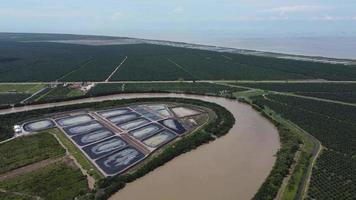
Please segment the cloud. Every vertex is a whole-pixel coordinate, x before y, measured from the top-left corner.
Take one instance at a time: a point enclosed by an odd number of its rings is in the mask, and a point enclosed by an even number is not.
[[[122,20],[123,19],[127,17],[128,16],[124,13],[120,11],[115,11],[117,12],[112,13],[111,18],[111,20],[116,21]]]
[[[25,10],[0,10],[0,16],[13,17],[32,18],[66,18],[77,17],[81,17],[81,15],[80,14],[76,12],[66,11],[56,11],[40,12],[36,12]]]
[[[290,18],[286,16],[254,16],[234,16],[225,18],[226,20],[233,21],[276,21],[285,20],[289,20]]]
[[[352,17],[348,16],[349,17],[341,16],[337,16],[326,15],[322,16],[312,17],[311,20],[320,21],[345,21],[356,20],[356,16]]]
[[[184,8],[182,6],[178,6],[173,9],[173,13],[180,14],[184,12]]]
[[[323,9],[323,7],[314,5],[292,5],[288,6],[285,6],[277,7],[265,10],[266,12],[277,13],[282,16],[291,13],[308,12],[314,11],[318,11]]]

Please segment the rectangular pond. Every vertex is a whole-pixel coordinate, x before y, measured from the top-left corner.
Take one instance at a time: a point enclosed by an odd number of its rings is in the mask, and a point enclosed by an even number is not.
[[[105,157],[99,159],[94,162],[106,173],[106,174],[110,176],[115,175],[121,173],[133,165],[141,160],[145,157],[143,153],[132,147],[129,147],[122,150],[109,155]]]
[[[161,124],[178,134],[180,135],[186,132],[186,130],[180,122],[176,119],[170,118],[171,119],[166,119],[158,122]]]
[[[54,120],[58,123],[56,124],[60,125],[62,127],[72,126],[89,122],[93,120],[94,120],[94,118],[87,114],[80,114],[82,115],[69,116]]]
[[[163,145],[177,137],[178,136],[171,131],[167,130],[163,130],[163,131],[156,134],[144,140],[143,141],[144,144],[148,146],[153,148],[157,148]]]
[[[113,123],[117,124],[121,124],[126,122],[131,121],[140,117],[140,115],[136,113],[132,112],[124,114],[121,115],[118,115],[107,118],[107,119]]]
[[[163,129],[164,128],[160,125],[156,123],[152,123],[152,124],[147,125],[137,129],[130,131],[129,132],[130,135],[139,140],[142,140],[155,134]]]
[[[146,124],[150,123],[150,121],[144,118],[140,118],[136,119],[132,121],[122,124],[118,124],[119,127],[125,130],[129,130],[132,129],[137,128]]]
[[[47,119],[42,119],[44,120],[39,120],[35,121],[27,122],[23,124],[23,129],[28,132],[36,132],[44,130],[55,127],[55,123],[51,120]]]
[[[98,112],[96,112],[100,115],[106,118],[118,115],[124,114],[130,112],[131,110],[127,108],[117,108],[119,109],[115,109],[107,110]]]
[[[96,159],[122,149],[128,146],[127,142],[126,142],[118,136],[116,136],[109,139],[90,145],[83,148],[83,149],[88,156],[92,159]]]
[[[77,145],[82,146],[88,145],[92,143],[97,142],[104,139],[114,136],[115,134],[111,131],[106,128],[101,128],[88,133],[76,135],[72,137],[72,138]]]
[[[92,121],[87,123],[74,126],[70,126],[70,127],[63,128],[66,133],[71,136],[81,134],[87,133],[100,129],[104,128],[104,126],[98,122],[96,121]]]

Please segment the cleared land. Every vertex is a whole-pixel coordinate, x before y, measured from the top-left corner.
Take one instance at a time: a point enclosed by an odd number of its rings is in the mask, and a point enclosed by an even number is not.
[[[64,150],[53,136],[48,133],[44,132],[32,136],[24,137],[20,137],[15,139],[11,141],[0,145],[0,173],[2,173],[30,164],[43,160],[64,155],[65,151]]]

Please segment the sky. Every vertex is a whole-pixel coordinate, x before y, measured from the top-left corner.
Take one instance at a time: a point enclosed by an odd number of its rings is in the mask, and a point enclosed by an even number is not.
[[[0,32],[34,32],[88,34],[122,36],[156,39],[165,39],[183,41],[205,38],[212,40],[220,37],[227,38],[271,37],[342,36],[356,36],[356,0],[350,0],[60,0],[1,0],[0,13]]]

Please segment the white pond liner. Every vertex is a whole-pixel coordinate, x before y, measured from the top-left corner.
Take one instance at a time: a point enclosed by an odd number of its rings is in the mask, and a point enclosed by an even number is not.
[[[186,107],[174,107],[176,108],[171,108],[171,109],[176,116],[179,117],[184,117],[196,115],[200,113],[200,112],[197,111]]]
[[[130,112],[130,110],[126,109],[114,109],[116,110],[111,110],[98,112],[98,114],[106,118],[118,115],[124,114]]]
[[[89,115],[86,114],[84,115],[70,116],[59,119],[56,120],[56,121],[59,125],[63,127],[68,126],[76,125],[86,123],[91,121],[94,119]]]
[[[32,122],[25,123],[23,126],[24,130],[30,132],[35,132],[47,129],[54,127],[55,124],[51,120],[47,119],[43,119],[45,120],[41,120]]]
[[[135,128],[137,128],[150,122],[149,120],[142,118],[140,118],[135,120],[122,124],[120,124],[119,127],[123,129],[128,130]]]
[[[85,133],[101,128],[102,128],[104,127],[100,124],[96,122],[94,123],[93,123],[82,125],[77,126],[73,127],[67,129],[69,133],[69,134],[73,135],[76,134]]]

